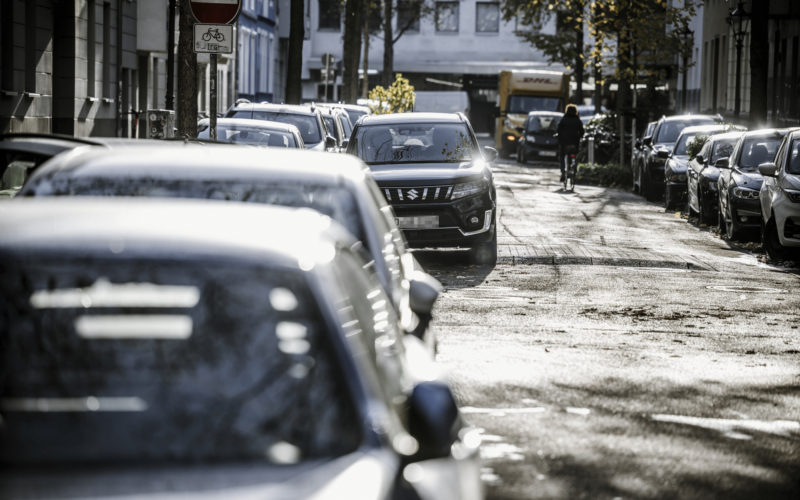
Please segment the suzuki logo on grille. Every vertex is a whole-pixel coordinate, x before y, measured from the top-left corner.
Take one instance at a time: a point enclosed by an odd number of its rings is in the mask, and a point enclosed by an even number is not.
[[[407,192],[407,196],[410,200],[414,200],[418,198],[419,197],[419,193],[416,189],[412,189]]]

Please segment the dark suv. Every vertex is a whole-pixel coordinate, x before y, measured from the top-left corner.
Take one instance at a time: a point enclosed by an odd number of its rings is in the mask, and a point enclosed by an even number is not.
[[[491,147],[480,148],[468,119],[462,113],[406,113],[398,114],[375,115],[361,118],[355,127],[346,152],[359,156],[370,168],[384,195],[395,210],[399,225],[411,247],[465,247],[471,249],[473,260],[478,263],[494,265],[497,254],[496,214],[496,194],[490,162],[496,158],[497,152]]]
[[[326,151],[334,150],[338,145],[336,139],[326,126],[320,109],[313,105],[295,105],[260,103],[239,102],[230,108],[226,113],[226,117],[244,118],[273,121],[291,124],[298,128],[307,149]]]
[[[666,162],[681,131],[688,126],[718,123],[722,121],[721,116],[703,115],[675,115],[660,118],[654,127],[652,134],[642,139],[642,158],[638,165],[634,165],[633,181],[634,185],[634,190],[639,192],[649,201],[655,201],[663,196],[665,186],[664,171]]]

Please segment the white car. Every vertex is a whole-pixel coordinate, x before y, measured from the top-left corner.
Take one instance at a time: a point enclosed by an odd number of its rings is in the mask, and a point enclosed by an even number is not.
[[[774,163],[762,163],[757,169],[765,177],[759,194],[762,216],[762,243],[769,257],[774,260],[784,260],[787,256],[787,247],[800,247],[800,129],[795,129],[785,136],[776,154]]]

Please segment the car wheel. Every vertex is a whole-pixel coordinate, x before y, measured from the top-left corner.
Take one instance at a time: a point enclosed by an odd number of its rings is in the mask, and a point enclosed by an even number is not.
[[[730,203],[728,203],[728,208],[724,211],[721,202],[719,204],[719,225],[721,230],[724,230],[726,235],[729,240],[739,240],[741,235],[741,230],[734,218],[730,209]]]
[[[524,151],[522,147],[518,147],[517,150],[517,162],[522,164],[526,164],[526,159],[524,153]]]
[[[655,187],[650,179],[649,175],[646,170],[645,171],[641,180],[641,187],[643,195],[647,201],[656,201]]]
[[[637,165],[632,168],[632,190],[634,193],[639,194],[640,192],[639,183],[637,183],[637,174],[641,168]]]
[[[491,239],[477,244],[472,247],[470,251],[470,256],[473,263],[479,265],[487,265],[492,266],[496,265],[497,259],[497,236],[496,227],[492,228],[493,235]]]
[[[708,210],[704,203],[702,193],[698,192],[698,225],[707,224],[708,220]]]
[[[671,188],[669,184],[665,184],[665,191],[664,202],[665,210],[670,211],[674,206],[674,200],[672,200],[672,192]]]
[[[771,218],[765,225],[762,220],[762,231],[761,238],[764,249],[770,259],[777,262],[785,260],[788,255],[786,248],[781,245],[776,224],[774,218]]]

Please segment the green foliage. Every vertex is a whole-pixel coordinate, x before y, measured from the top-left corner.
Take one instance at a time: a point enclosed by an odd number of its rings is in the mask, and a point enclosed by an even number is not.
[[[631,187],[632,177],[629,168],[616,163],[602,164],[594,164],[580,163],[578,167],[576,180],[576,184],[594,185],[614,188],[627,189]]]
[[[697,135],[690,140],[687,145],[687,152],[690,159],[694,158],[699,152],[708,139],[708,135]]]
[[[369,106],[374,114],[401,113],[410,111],[414,108],[415,96],[414,87],[410,84],[408,79],[402,77],[402,74],[397,73],[394,81],[390,87],[376,86],[369,93],[369,98],[372,102]]]

